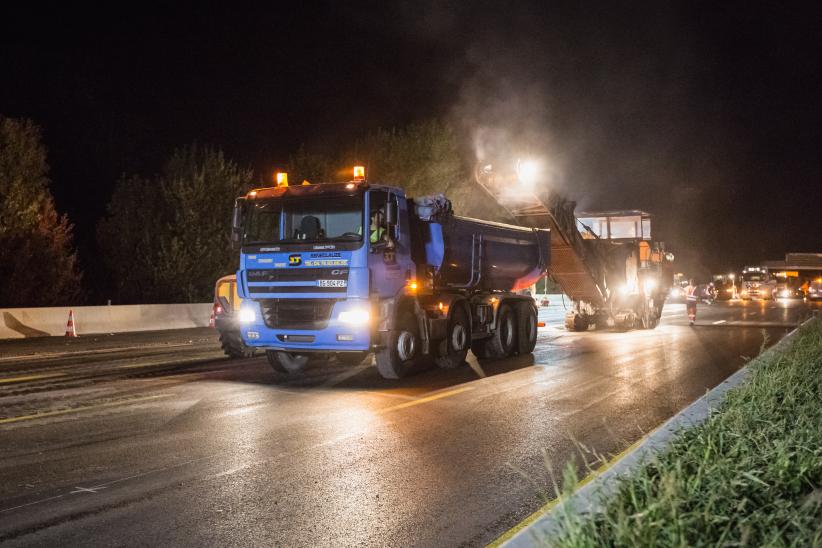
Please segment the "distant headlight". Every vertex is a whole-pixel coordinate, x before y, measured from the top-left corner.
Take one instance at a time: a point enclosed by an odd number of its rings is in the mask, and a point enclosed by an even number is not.
[[[370,312],[366,309],[353,309],[355,310],[342,311],[338,316],[338,322],[352,325],[363,324],[367,324],[370,319]]]
[[[254,323],[256,319],[256,315],[254,309],[247,306],[245,306],[240,309],[238,317],[240,323]]]
[[[644,285],[645,293],[647,294],[653,292],[653,291],[657,286],[657,280],[652,278],[649,278],[644,281]]]
[[[791,294],[789,290],[785,289],[783,289],[780,293],[781,296],[783,297],[787,297]]]

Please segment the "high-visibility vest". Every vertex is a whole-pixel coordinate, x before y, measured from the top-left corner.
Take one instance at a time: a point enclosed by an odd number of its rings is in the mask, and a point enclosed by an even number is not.
[[[686,300],[689,301],[697,301],[696,288],[695,286],[690,286],[690,285],[686,287]]]

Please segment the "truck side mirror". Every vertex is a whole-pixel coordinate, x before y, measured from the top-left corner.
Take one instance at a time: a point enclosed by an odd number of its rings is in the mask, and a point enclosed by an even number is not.
[[[387,204],[386,211],[386,223],[389,227],[397,225],[398,219],[397,203],[393,200],[389,200]]]
[[[237,246],[241,241],[243,233],[244,217],[246,202],[246,198],[242,197],[235,200],[235,202],[232,217],[232,223],[231,240]]]

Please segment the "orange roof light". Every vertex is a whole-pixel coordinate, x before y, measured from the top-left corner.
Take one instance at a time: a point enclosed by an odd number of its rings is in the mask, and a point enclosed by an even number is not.
[[[275,180],[278,187],[287,186],[288,186],[288,176],[286,172],[276,172],[275,176]]]
[[[365,180],[365,167],[363,166],[354,166],[353,171],[353,180],[356,181],[361,181]]]

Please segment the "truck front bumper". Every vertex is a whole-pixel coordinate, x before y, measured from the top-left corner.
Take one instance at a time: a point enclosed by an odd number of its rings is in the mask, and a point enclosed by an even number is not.
[[[372,317],[368,321],[353,323],[340,321],[340,313],[356,310],[369,310],[368,301],[341,301],[334,304],[330,318],[324,328],[315,330],[299,330],[268,327],[262,319],[259,303],[246,301],[244,305],[254,310],[254,321],[240,323],[240,333],[246,345],[262,349],[304,353],[315,352],[344,352],[367,351],[372,349]]]

